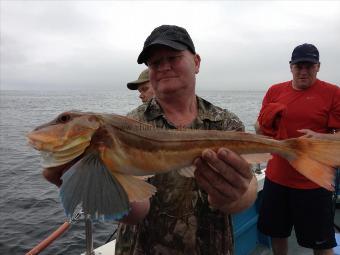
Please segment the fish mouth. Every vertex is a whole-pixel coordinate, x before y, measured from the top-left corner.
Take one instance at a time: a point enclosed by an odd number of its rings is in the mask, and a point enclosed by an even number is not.
[[[64,139],[50,139],[46,142],[47,139],[43,139],[38,135],[33,132],[27,135],[28,140],[28,144],[41,153],[42,157],[42,165],[44,168],[48,168],[63,165],[71,161],[85,152],[86,148],[91,144],[92,133],[84,136],[77,137],[71,140],[67,139],[65,142]]]
[[[85,152],[86,148],[90,146],[91,140],[91,136],[87,137],[79,137],[65,144],[60,145],[60,143],[55,143],[51,142],[49,143],[45,143],[40,140],[33,139],[32,136],[28,135],[28,144],[35,149],[39,151],[42,157],[42,162],[41,160],[42,167],[47,168],[59,166],[63,165],[71,161],[79,156]]]
[[[47,140],[45,139],[38,139],[41,137],[35,137],[34,132],[27,135],[28,140],[28,144],[34,148],[35,149],[41,151],[50,152],[54,152],[63,151],[76,147],[80,144],[83,144],[87,142],[89,143],[91,139],[92,135],[93,134],[89,134],[84,136],[80,136],[73,139],[72,140],[59,138]]]
[[[55,119],[34,129],[33,131],[27,134],[28,145],[41,152],[42,158],[42,165],[46,168],[63,165],[71,161],[84,153],[91,143],[92,137],[100,126],[101,122],[100,118],[90,113],[84,114],[73,112],[66,112],[61,114]]]
[[[76,146],[68,147],[67,146],[62,149],[55,151],[40,151],[42,158],[42,165],[45,169],[46,168],[54,167],[63,165],[71,161],[79,156],[83,154],[90,144],[90,141],[86,141],[83,143],[77,144]]]
[[[91,140],[92,135],[96,132],[100,125],[99,121],[93,116],[77,116],[73,118],[70,113],[66,114],[64,113],[59,116],[56,120],[40,126],[35,129],[31,132],[27,134],[28,142],[32,147],[40,151],[49,151],[51,152],[65,150]],[[59,120],[63,117],[69,117],[68,122],[64,123],[60,123],[65,120]]]

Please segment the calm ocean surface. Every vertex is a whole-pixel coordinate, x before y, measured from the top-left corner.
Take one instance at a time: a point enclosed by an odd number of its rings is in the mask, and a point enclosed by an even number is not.
[[[63,111],[74,109],[86,111],[125,114],[139,104],[139,99],[135,91],[113,91],[47,92],[25,91],[0,91],[0,98],[0,242],[0,254],[24,254],[46,237],[65,221],[65,216],[58,197],[58,189],[44,179],[41,174],[40,157],[38,153],[27,145],[25,135],[35,127],[50,120]],[[228,109],[237,114],[244,123],[247,131],[254,132],[253,125],[259,111],[264,92],[202,91],[197,94],[220,107]],[[85,251],[85,233],[83,221],[79,221],[75,224],[41,254],[79,254]],[[116,227],[111,223],[95,223],[94,228],[94,248],[104,244]]]

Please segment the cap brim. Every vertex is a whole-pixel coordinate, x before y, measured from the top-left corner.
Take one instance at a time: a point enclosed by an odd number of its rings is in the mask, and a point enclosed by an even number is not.
[[[294,64],[302,62],[308,62],[316,64],[320,62],[319,61],[315,59],[307,58],[298,58],[300,59],[296,59],[294,60],[289,62],[290,64]]]
[[[131,82],[127,83],[127,87],[131,90],[137,90],[140,84],[141,84],[145,83],[149,81],[149,79],[141,79],[143,80],[138,80]]]
[[[157,40],[156,40],[145,48],[142,51],[139,55],[137,61],[138,64],[146,63],[146,61],[147,59],[151,48],[156,45],[162,45],[167,46],[176,50],[185,50],[189,48],[185,45],[184,44],[169,40],[163,40],[159,39]]]
[[[137,90],[139,85],[139,84],[132,83],[128,83],[127,86],[128,89],[133,90]]]

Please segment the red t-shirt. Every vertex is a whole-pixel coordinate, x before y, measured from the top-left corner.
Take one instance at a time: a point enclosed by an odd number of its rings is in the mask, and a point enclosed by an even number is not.
[[[304,90],[295,90],[292,86],[292,81],[282,83],[271,86],[264,97],[260,113],[269,103],[279,103],[286,106],[285,112],[281,117],[279,125],[285,129],[284,134],[288,137],[280,137],[280,139],[293,138],[303,135],[296,130],[303,129],[310,129],[316,132],[323,133],[329,133],[333,129],[340,129],[340,90],[338,86],[318,80],[309,88]],[[273,153],[273,157],[268,163],[266,171],[266,177],[270,180],[279,184],[293,188],[308,189],[319,188],[320,186],[309,180],[294,169],[287,160]]]

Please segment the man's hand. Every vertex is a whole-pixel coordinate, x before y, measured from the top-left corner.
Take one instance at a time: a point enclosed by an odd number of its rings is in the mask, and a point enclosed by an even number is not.
[[[61,176],[73,165],[78,161],[78,158],[75,159],[61,166],[46,168],[43,171],[43,175],[45,178],[45,179],[59,187],[60,187],[62,183]]]
[[[334,130],[334,133],[320,133],[313,131],[309,129],[301,129],[296,131],[305,134],[301,137],[307,138],[322,139],[330,139],[332,140],[337,139],[337,141],[340,137],[340,133],[339,130]]]
[[[130,209],[129,214],[122,219],[121,218],[120,222],[131,225],[135,225],[139,223],[145,218],[149,211],[150,207],[150,203],[149,199],[146,200],[138,202],[130,202]]]
[[[217,153],[209,149],[203,151],[202,156],[195,160],[194,164],[196,165],[195,177],[200,187],[205,190],[208,194],[209,203],[214,207],[226,212],[231,213],[237,212],[249,207],[256,198],[257,190],[257,183],[248,163],[245,160],[235,153],[225,148],[220,148]]]
[[[303,137],[308,138],[320,138],[320,134],[309,129],[302,129],[297,131],[306,135],[303,135]]]

